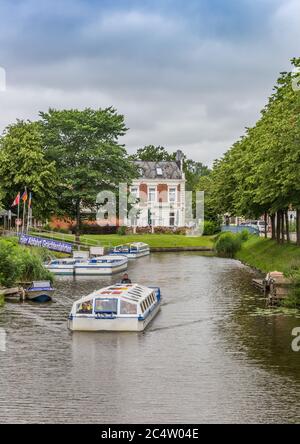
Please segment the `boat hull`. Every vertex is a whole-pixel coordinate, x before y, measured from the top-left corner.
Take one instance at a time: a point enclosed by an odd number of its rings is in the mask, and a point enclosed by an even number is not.
[[[86,266],[82,265],[75,266],[75,275],[96,275],[94,276],[101,275],[110,275],[122,272],[123,271],[127,270],[127,261],[126,263],[115,266],[108,266],[90,265]]]
[[[147,251],[143,251],[135,253],[131,252],[133,253],[128,252],[128,253],[116,252],[112,252],[109,254],[113,255],[124,256],[128,258],[130,260],[137,259],[146,256],[150,255],[150,250],[145,250]]]
[[[128,253],[127,255],[128,259],[136,259],[146,256],[150,255],[150,250],[146,251],[145,251],[134,253]]]
[[[71,331],[92,332],[111,331],[128,332],[132,331],[138,332],[143,331],[151,322],[158,313],[160,309],[160,304],[158,303],[151,312],[145,319],[141,320],[137,318],[128,317],[128,318],[121,317],[117,317],[112,319],[104,319],[102,318],[98,319],[94,317],[74,317],[68,320],[68,327]]]
[[[74,273],[74,266],[68,266],[70,267],[62,266],[53,267],[49,266],[45,266],[45,268],[54,274],[59,275],[73,275]]]
[[[52,295],[54,291],[55,290],[51,291],[27,291],[26,293],[26,297],[29,301],[39,303],[44,303],[52,301]]]

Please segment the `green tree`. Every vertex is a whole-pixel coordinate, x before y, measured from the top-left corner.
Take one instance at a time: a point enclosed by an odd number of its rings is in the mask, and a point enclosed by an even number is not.
[[[139,149],[138,149],[136,154],[129,156],[133,160],[150,161],[155,162],[166,161],[170,161],[175,160],[176,153],[175,155],[174,153],[170,154],[164,147],[160,146],[148,145],[144,147]]]
[[[50,109],[47,113],[41,112],[40,114],[43,133],[45,154],[50,161],[55,161],[59,179],[58,183],[59,193],[59,206],[62,214],[67,215],[76,221],[76,232],[79,237],[80,231],[81,212],[83,208],[95,209],[96,203],[96,197],[99,192],[105,190],[111,190],[117,192],[119,183],[123,182],[129,183],[136,174],[135,168],[128,159],[125,148],[118,143],[118,139],[126,133],[127,129],[124,122],[124,116],[117,113],[115,109],[111,108],[93,110],[88,108],[82,111],[78,110],[58,110]]]
[[[36,122],[32,122],[16,121],[18,122],[7,127],[0,139],[0,174],[1,192],[3,196],[3,204],[6,208],[10,207],[18,192],[22,192],[26,186],[28,190],[32,192],[33,198],[33,215],[38,218],[45,219],[56,209],[57,185],[57,180],[55,163],[46,159],[43,147],[43,143],[40,125]]]
[[[276,236],[279,243],[289,238],[289,227],[287,215],[288,209],[292,207],[298,210],[298,241],[300,245],[300,186],[299,182],[300,168],[300,92],[293,89],[293,76],[291,72],[283,72],[280,76],[272,94],[261,113],[261,117],[253,128],[248,128],[245,135],[237,142],[231,148],[220,160],[215,163],[212,174],[212,192],[217,211],[257,218],[264,213],[269,213],[272,219],[273,237],[275,237],[275,213],[277,221]],[[291,63],[295,66],[300,66],[300,59],[293,59]]]

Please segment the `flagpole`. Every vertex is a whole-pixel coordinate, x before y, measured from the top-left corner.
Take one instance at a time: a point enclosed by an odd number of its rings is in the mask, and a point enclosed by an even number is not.
[[[17,222],[18,220],[17,225],[17,237],[19,234],[19,225],[20,209],[20,198],[18,202],[17,217]]]
[[[25,223],[26,207],[26,199],[23,199],[23,216],[22,231],[23,235],[25,232]],[[25,187],[25,194],[27,191],[27,187]]]
[[[28,206],[28,210],[27,225],[27,234],[29,230],[30,221],[31,205],[31,191],[29,195]]]

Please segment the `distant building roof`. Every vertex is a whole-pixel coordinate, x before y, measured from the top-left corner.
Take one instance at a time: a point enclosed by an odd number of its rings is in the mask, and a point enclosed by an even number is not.
[[[178,165],[175,161],[163,161],[159,162],[143,161],[134,161],[134,163],[137,167],[139,171],[141,178],[146,179],[171,179],[180,180],[184,178],[183,172],[181,170]]]

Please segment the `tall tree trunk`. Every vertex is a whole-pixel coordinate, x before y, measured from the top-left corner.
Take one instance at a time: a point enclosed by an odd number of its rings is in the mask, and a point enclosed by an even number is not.
[[[271,224],[272,236],[272,240],[275,240],[276,238],[276,216],[277,215],[273,214],[271,216]]]
[[[81,204],[80,200],[77,200],[76,205],[76,224],[75,237],[75,241],[79,243],[80,241],[80,229],[81,219],[80,210]]]
[[[296,229],[297,241],[297,245],[300,246],[300,209],[297,209],[296,214],[297,212],[296,219]]]
[[[281,217],[280,210],[278,210],[276,214],[276,239],[278,244],[280,244],[281,238]]]
[[[264,221],[265,225],[264,226],[265,230],[264,237],[267,238],[267,220],[268,216],[267,212],[265,212],[264,217]]]
[[[285,213],[286,229],[286,239],[289,244],[290,241],[290,236],[289,223],[289,219],[288,210],[285,210],[285,211],[284,215]]]
[[[281,210],[280,214],[281,216],[281,243],[283,244],[285,241],[285,225],[284,210]]]

